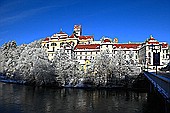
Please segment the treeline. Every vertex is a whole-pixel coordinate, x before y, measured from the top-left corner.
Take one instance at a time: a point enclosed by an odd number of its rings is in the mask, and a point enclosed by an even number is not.
[[[121,80],[122,81],[128,78],[134,78],[138,75],[140,71],[137,67],[137,61],[134,60],[132,56],[133,54],[129,54],[129,58],[128,60],[124,58],[125,53],[121,50],[115,55],[111,57],[108,55],[109,51],[108,50],[104,51],[92,61],[90,65],[85,72],[80,69],[80,65],[75,58],[70,59],[64,50],[56,51],[54,59],[50,61],[45,50],[41,46],[41,41],[43,40],[39,40],[33,42],[29,44],[24,44],[17,46],[16,42],[12,41],[4,44],[0,49],[0,73],[8,80],[12,80],[28,84],[37,85],[54,85],[60,87],[64,86],[67,87],[84,87],[85,85],[100,86],[112,85],[121,84]]]

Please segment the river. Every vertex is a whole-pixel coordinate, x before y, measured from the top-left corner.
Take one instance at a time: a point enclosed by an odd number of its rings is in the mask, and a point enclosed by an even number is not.
[[[28,86],[13,84],[9,84],[0,82],[0,113],[151,113],[156,112],[160,113],[163,112],[163,108],[160,106],[162,106],[159,102],[155,101],[157,99],[150,98],[149,94],[146,92],[140,92],[132,91],[104,89],[99,90],[95,89],[71,89],[67,88],[61,89],[46,87],[38,87]]]

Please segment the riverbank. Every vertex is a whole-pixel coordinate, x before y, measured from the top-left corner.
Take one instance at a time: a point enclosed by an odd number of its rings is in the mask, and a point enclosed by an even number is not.
[[[136,79],[136,81],[129,85],[116,84],[112,84],[106,85],[105,86],[99,85],[95,86],[94,84],[90,83],[88,84],[87,82],[80,84],[75,87],[75,86],[68,85],[62,86],[59,87],[59,86],[55,84],[51,84],[47,85],[49,84],[38,86],[40,85],[34,85],[36,84],[25,82],[27,81],[19,80],[15,80],[8,78],[5,76],[1,74],[0,75],[0,82],[2,82],[12,84],[26,85],[30,86],[39,87],[49,87],[62,88],[77,89],[109,89],[118,90],[116,89],[124,90],[139,91],[144,91],[148,90],[146,88],[146,84],[148,84],[144,82],[146,82],[142,77],[142,75],[138,76],[141,78]]]

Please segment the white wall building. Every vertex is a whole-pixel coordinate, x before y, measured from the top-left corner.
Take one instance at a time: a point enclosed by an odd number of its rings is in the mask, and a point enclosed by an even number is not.
[[[69,58],[73,58],[80,62],[80,64],[85,64],[86,62],[84,61],[88,60],[90,61],[95,59],[95,57],[103,51],[107,50],[108,53],[110,57],[114,57],[117,52],[121,50],[122,51],[124,51],[124,59],[129,59],[129,55],[131,55],[132,62],[136,63],[143,68],[148,68],[149,72],[155,70],[156,66],[155,65],[155,61],[159,60],[158,61],[157,63],[159,63],[157,67],[159,68],[163,67],[169,62],[170,58],[169,59],[168,43],[164,42],[159,42],[152,37],[152,36],[144,42],[138,43],[118,43],[118,39],[116,38],[112,39],[107,37],[102,37],[100,41],[94,41],[94,37],[93,35],[83,36],[82,33],[82,26],[80,25],[75,25],[74,27],[73,34],[70,36],[67,34],[61,31],[57,33],[50,37],[45,38],[45,39],[46,40],[42,41],[42,45],[46,50],[48,54],[50,60],[53,59],[54,55],[57,50],[64,49],[65,51],[69,56]],[[156,54],[160,58],[156,59],[154,58]]]
[[[167,65],[170,60],[169,56],[168,43],[164,42],[159,42],[155,39],[151,35],[149,39],[148,39],[143,43],[142,44],[141,48],[139,50],[139,63],[144,67],[142,68],[147,68],[148,71],[152,71],[156,69],[156,64],[158,69],[165,66],[166,65]]]

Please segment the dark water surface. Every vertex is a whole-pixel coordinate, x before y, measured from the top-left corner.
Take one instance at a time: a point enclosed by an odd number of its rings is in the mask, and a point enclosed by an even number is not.
[[[163,112],[163,111],[159,104],[151,99],[148,100],[148,95],[146,92],[142,93],[130,91],[118,90],[104,90],[76,89],[64,89],[50,88],[38,87],[26,86],[14,84],[10,84],[2,83],[0,81],[0,113],[144,113],[151,112],[149,113],[156,112],[160,113]]]

